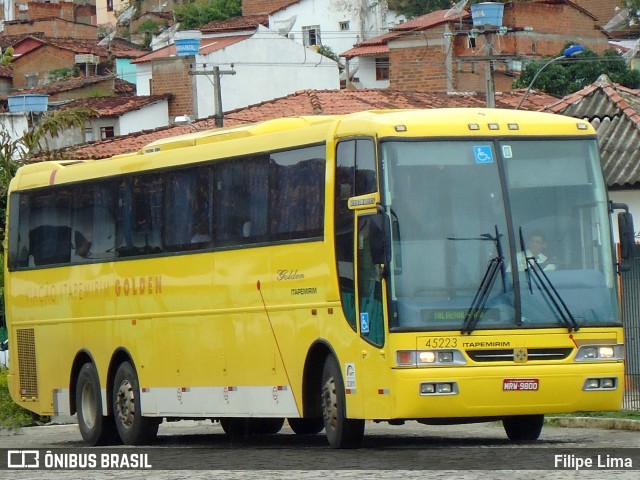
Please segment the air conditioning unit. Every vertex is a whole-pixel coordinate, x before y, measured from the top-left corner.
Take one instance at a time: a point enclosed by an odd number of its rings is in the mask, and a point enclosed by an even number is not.
[[[96,55],[90,54],[76,54],[75,57],[75,63],[78,64],[99,64],[100,62],[100,57]]]

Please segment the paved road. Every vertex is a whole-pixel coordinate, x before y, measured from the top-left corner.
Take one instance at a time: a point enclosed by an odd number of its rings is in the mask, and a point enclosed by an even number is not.
[[[640,467],[640,431],[545,426],[540,440],[533,445],[512,445],[507,439],[501,426],[495,423],[454,426],[424,426],[410,421],[404,426],[368,423],[363,449],[337,451],[328,448],[324,436],[297,436],[286,426],[280,434],[272,436],[255,436],[239,440],[228,440],[217,423],[185,421],[161,425],[157,442],[154,446],[142,448],[120,447],[109,450],[129,456],[147,454],[151,464],[164,470],[73,471],[57,472],[44,470],[10,471],[12,479],[87,478],[170,479],[187,477],[193,480],[204,478],[327,478],[423,478],[427,477],[496,479],[535,477],[539,480],[561,478],[637,478]],[[42,455],[47,451],[99,456],[105,451],[83,446],[76,425],[55,425],[23,429],[18,432],[0,432],[0,449],[42,449]],[[574,462],[591,458],[595,462],[600,453],[602,466],[562,469],[554,467],[555,455],[565,455],[560,462]],[[622,464],[605,468],[609,458],[630,459],[632,467]],[[184,470],[169,470],[177,467]]]

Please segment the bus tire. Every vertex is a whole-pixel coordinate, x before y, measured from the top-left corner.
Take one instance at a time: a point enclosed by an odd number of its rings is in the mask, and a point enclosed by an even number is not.
[[[139,384],[137,375],[135,370],[129,362],[123,362],[117,369],[113,384],[112,403],[115,422],[119,436],[125,445],[140,445],[150,443],[155,439],[161,419],[150,417],[143,417],[141,413]]]
[[[225,433],[230,437],[242,437],[253,434],[260,435],[267,435],[276,434],[282,429],[284,422],[284,418],[248,418],[226,417],[220,419],[220,423]]]
[[[503,418],[503,427],[509,439],[515,442],[534,441],[538,439],[540,435],[544,421],[544,415],[519,415]]]
[[[339,366],[335,358],[331,356],[326,359],[323,370],[321,401],[325,431],[329,444],[333,448],[357,448],[361,445],[364,434],[364,419],[350,419],[346,417],[346,401],[344,384]]]
[[[282,428],[284,424],[284,418],[253,418],[249,420],[250,429],[251,433],[261,435],[271,435],[279,433]]]
[[[241,437],[249,434],[249,428],[247,419],[243,418],[231,417],[225,417],[220,419],[220,423],[223,430],[228,437]]]
[[[77,378],[75,396],[78,422],[81,435],[84,441],[93,446],[106,445],[117,443],[118,437],[113,417],[103,415],[100,384],[98,374],[95,366],[91,363],[85,363],[80,370]]]
[[[290,428],[298,435],[312,435],[317,434],[324,429],[324,421],[323,417],[317,417],[313,418],[289,418],[288,421]]]

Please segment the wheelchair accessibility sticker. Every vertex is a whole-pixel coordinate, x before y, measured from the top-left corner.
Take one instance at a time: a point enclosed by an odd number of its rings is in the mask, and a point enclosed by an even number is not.
[[[361,333],[369,333],[369,314],[366,312],[361,312],[360,315]]]
[[[484,146],[474,146],[474,152],[475,162],[479,164],[486,164],[494,162],[491,146],[488,145]]]

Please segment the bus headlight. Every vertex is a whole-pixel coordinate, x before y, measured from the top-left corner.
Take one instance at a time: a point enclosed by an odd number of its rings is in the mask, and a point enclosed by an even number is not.
[[[583,390],[587,391],[600,390],[615,390],[617,387],[617,379],[614,377],[607,377],[603,378],[587,378],[584,383]]]
[[[444,366],[463,365],[467,363],[464,357],[459,350],[398,350],[396,353],[396,362],[399,367],[413,367],[418,366],[422,367],[431,366]]]
[[[624,359],[624,350],[623,345],[620,344],[616,345],[584,345],[579,348],[574,360],[578,362],[591,361],[616,361]]]

